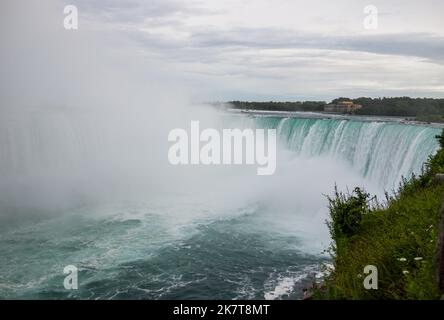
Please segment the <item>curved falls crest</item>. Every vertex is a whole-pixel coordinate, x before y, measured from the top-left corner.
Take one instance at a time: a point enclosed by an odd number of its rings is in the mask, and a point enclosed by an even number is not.
[[[439,133],[439,129],[425,126],[400,124],[395,122],[378,122],[347,120],[323,119],[284,118],[272,117],[259,117],[254,120],[257,126],[276,129],[281,142],[298,156],[305,157],[328,157],[345,161],[359,171],[363,177],[367,178],[389,191],[397,187],[403,177],[407,178],[414,174],[421,173],[422,166],[427,161],[429,156],[436,152],[438,145],[435,136]]]

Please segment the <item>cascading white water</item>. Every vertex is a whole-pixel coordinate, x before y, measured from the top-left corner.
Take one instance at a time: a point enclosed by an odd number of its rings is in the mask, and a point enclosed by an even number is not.
[[[8,228],[3,218],[0,228],[0,298],[69,298],[224,299],[246,298],[265,299],[299,298],[303,287],[312,274],[319,271],[319,264],[327,259],[321,252],[328,246],[330,239],[324,220],[328,218],[327,201],[323,195],[331,193],[336,182],[340,188],[362,186],[373,193],[395,185],[401,176],[420,171],[421,164],[439,147],[434,136],[440,131],[434,128],[383,122],[262,117],[241,117],[225,116],[205,123],[210,126],[277,128],[280,139],[276,173],[272,176],[255,176],[255,169],[241,168],[188,167],[172,168],[167,161],[167,128],[189,125],[189,118],[179,122],[173,119],[171,125],[159,125],[159,116],[136,108],[127,112],[120,110],[41,110],[5,112],[0,119],[0,217],[18,212],[5,209],[12,206],[28,206],[20,222]],[[73,293],[62,289],[64,266],[73,264],[79,267],[81,277],[80,290]],[[37,223],[26,223],[38,207],[55,210],[54,216],[37,219]],[[379,186],[371,189],[373,180]],[[66,209],[67,203],[75,209]]]
[[[187,172],[189,168],[171,168],[166,161],[168,128],[176,126],[160,125],[157,115],[136,110],[127,110],[124,115],[119,111],[108,110],[105,114],[99,110],[89,111],[72,109],[60,110],[46,108],[7,112],[2,112],[0,131],[0,171],[2,175],[0,203],[16,204],[31,203],[35,205],[46,201],[49,206],[62,202],[68,198],[92,198],[104,190],[115,194],[159,191],[170,192],[177,186],[180,191],[190,178],[197,184],[198,178],[211,184],[211,174],[206,178],[198,170],[194,176]],[[214,125],[231,126],[276,128],[281,145],[297,158],[323,158],[346,163],[355,171],[359,172],[363,178],[385,190],[390,191],[397,187],[403,176],[408,178],[413,173],[418,174],[426,160],[439,148],[435,137],[440,130],[433,127],[386,122],[347,120],[264,117],[242,117],[240,122],[234,117],[222,117],[222,121],[210,121]],[[181,121],[181,125],[186,125],[187,121]]]
[[[194,113],[187,102],[191,96],[212,98],[205,88],[183,88],[186,78],[175,72],[175,63],[159,62],[140,54],[139,46],[128,42],[127,33],[111,28],[112,37],[82,14],[80,31],[68,32],[61,27],[64,3],[57,1],[11,1],[6,7],[0,23],[2,56],[0,124],[0,298],[173,299],[300,298],[304,281],[326,258],[320,254],[330,240],[324,221],[328,218],[327,201],[323,195],[331,193],[336,182],[340,187],[371,186],[371,179],[386,189],[396,184],[400,176],[419,171],[422,164],[438,147],[434,137],[438,129],[389,123],[283,118],[274,117],[247,119],[246,125],[278,128],[283,148],[279,149],[276,175],[257,178],[255,171],[242,168],[210,168],[170,167],[167,160],[167,131],[179,127],[186,128],[191,120],[208,120],[207,127],[233,127],[233,117],[225,117],[221,122],[201,109]],[[79,268],[79,290],[70,291],[63,288],[63,268],[72,264]],[[52,214],[38,216],[39,211]]]
[[[413,174],[420,174],[423,164],[427,161],[428,157],[436,152],[438,145],[435,136],[441,133],[439,129],[427,126],[401,124],[394,122],[386,122],[347,120],[260,117],[255,119],[256,125],[263,127],[276,128],[282,143],[299,157],[324,157],[344,161],[360,172],[362,176],[376,183],[387,191],[391,191],[398,186],[403,177],[408,178]]]

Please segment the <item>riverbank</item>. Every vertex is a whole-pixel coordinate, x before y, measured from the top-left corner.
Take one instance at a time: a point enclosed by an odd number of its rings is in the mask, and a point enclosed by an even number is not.
[[[232,101],[221,104],[227,107],[239,110],[283,111],[296,112],[319,112],[338,111],[363,116],[388,117],[397,117],[405,119],[428,123],[444,123],[444,99],[434,98],[389,97],[375,98],[364,97],[354,98],[341,97],[332,100],[328,103],[325,101],[270,101],[266,102],[254,101]],[[347,105],[355,106],[350,109]]]
[[[426,164],[423,174],[402,183],[395,196],[388,197],[386,205],[369,204],[370,197],[358,189],[351,194],[336,193],[336,197],[330,199],[330,212],[331,216],[330,229],[333,240],[330,250],[334,265],[334,270],[324,281],[322,288],[315,290],[314,297],[318,299],[439,299],[441,295],[436,278],[437,270],[437,242],[439,230],[440,209],[444,193],[444,184],[433,179],[436,174],[444,171],[444,134],[439,137],[441,148]],[[363,283],[365,277],[364,268],[368,265],[376,266],[378,271],[378,289],[365,289]]]
[[[233,114],[251,115],[258,116],[275,116],[291,118],[314,119],[324,119],[347,120],[353,120],[369,122],[391,122],[403,124],[427,126],[437,128],[444,128],[444,123],[436,122],[431,122],[414,120],[401,117],[391,116],[372,116],[344,114],[340,114],[320,112],[300,111],[285,111],[263,110],[256,110],[252,109],[250,110],[228,109],[226,111]]]

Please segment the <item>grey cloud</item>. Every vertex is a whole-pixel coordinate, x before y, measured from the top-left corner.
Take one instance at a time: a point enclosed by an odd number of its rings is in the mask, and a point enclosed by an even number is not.
[[[131,24],[138,23],[147,19],[152,19],[151,24],[155,21],[161,22],[163,19],[167,19],[167,23],[171,23],[170,18],[177,14],[189,15],[206,14],[211,13],[202,9],[191,1],[186,3],[173,0],[123,0],[94,1],[84,0],[63,0],[68,4],[73,4],[78,6],[78,8],[94,18],[113,23],[127,23]]]
[[[170,39],[162,35],[143,33],[136,28],[126,32],[126,36],[133,39],[143,47],[150,50],[166,50],[165,53],[180,59],[210,59],[194,52],[205,49],[207,53],[212,50],[226,51],[235,48],[288,48],[311,49],[341,50],[417,57],[427,59],[435,63],[444,64],[444,37],[426,33],[405,33],[349,35],[326,35],[285,29],[269,28],[234,28],[221,30],[215,27],[197,28],[186,27],[183,23],[184,18],[199,15],[210,15],[215,13],[201,7],[197,1],[158,0],[135,0],[121,1],[117,0],[103,1],[72,0],[79,6],[79,10],[83,10],[96,19],[108,22],[112,25],[129,24],[133,25],[144,22],[147,29],[161,25],[173,27],[191,34],[191,38],[183,40]],[[176,55],[178,50],[182,51],[181,55]],[[187,56],[187,52],[192,52],[191,56]]]
[[[239,29],[228,32],[201,32],[193,35],[193,42],[196,46],[203,47],[236,47],[259,48],[283,48],[316,49],[342,50],[366,52],[371,53],[421,57],[443,65],[444,62],[444,37],[435,36],[430,34],[423,33],[403,34],[394,34],[350,36],[328,36],[317,34],[307,34],[294,32],[287,30],[259,29]]]
[[[61,0],[78,6],[80,19],[86,16],[89,23],[81,23],[80,32],[92,30],[99,35],[101,43],[98,49],[104,50],[103,42],[124,61],[140,55],[150,63],[148,67],[138,65],[133,68],[144,74],[152,73],[153,66],[162,65],[161,74],[168,74],[181,84],[187,82],[199,91],[204,88],[229,99],[244,96],[259,97],[259,92],[267,99],[280,96],[292,97],[306,95],[314,98],[324,96],[333,97],[339,93],[354,95],[358,94],[375,95],[390,94],[426,95],[431,94],[436,95],[444,78],[440,72],[444,65],[444,37],[430,33],[385,33],[357,35],[353,34],[327,34],[308,32],[309,28],[296,30],[269,27],[243,28],[233,25],[212,24],[208,19],[192,20],[199,15],[207,16],[215,13],[200,7],[198,0],[194,2],[171,0],[88,1],[84,0]],[[398,56],[417,57],[421,59],[403,59],[399,64],[387,65],[386,61],[396,61]],[[302,49],[275,53],[260,49]],[[392,55],[396,57],[372,57],[361,53],[370,53]],[[354,79],[363,79],[354,83],[342,81],[345,74]],[[5,27],[3,31],[13,42],[17,41]],[[41,47],[42,43],[36,40],[27,47]],[[46,64],[52,68],[58,66],[53,59]],[[23,50],[24,60],[28,59],[28,51]],[[11,55],[10,61],[17,61],[16,55]],[[418,60],[432,62],[439,65],[431,65]],[[23,82],[16,71],[14,77]],[[58,16],[54,24],[61,25]],[[223,13],[219,12],[219,19],[223,19]],[[44,36],[51,33],[41,31]],[[198,27],[195,21],[203,23]],[[60,58],[62,67],[65,60]],[[208,21],[206,26],[202,21]]]

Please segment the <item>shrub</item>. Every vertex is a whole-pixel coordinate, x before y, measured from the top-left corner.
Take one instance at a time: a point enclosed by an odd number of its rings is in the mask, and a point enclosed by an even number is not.
[[[335,195],[333,198],[328,196],[329,206],[331,221],[327,222],[332,238],[336,240],[342,237],[350,237],[358,232],[363,215],[369,211],[369,207],[368,203],[370,199],[370,195],[362,190],[358,187],[355,188],[351,194],[345,194],[338,191],[337,186],[335,186]]]

